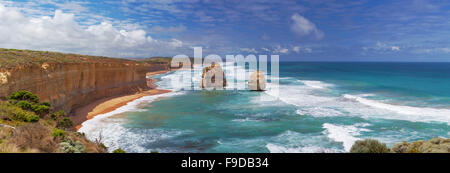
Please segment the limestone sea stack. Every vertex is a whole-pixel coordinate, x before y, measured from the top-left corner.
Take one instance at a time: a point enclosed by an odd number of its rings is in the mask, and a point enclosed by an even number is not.
[[[212,66],[205,67],[203,70],[201,85],[202,88],[213,88],[217,89],[222,88],[227,86],[227,83],[224,72],[221,66],[214,63],[210,65]]]
[[[249,90],[254,91],[264,91],[266,87],[266,83],[264,75],[261,71],[254,71],[250,76],[250,78],[248,84]]]

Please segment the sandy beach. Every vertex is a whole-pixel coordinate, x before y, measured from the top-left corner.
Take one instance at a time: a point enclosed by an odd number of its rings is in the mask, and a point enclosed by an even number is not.
[[[98,100],[89,104],[79,108],[74,111],[74,116],[71,117],[77,130],[81,128],[83,122],[93,118],[93,117],[113,111],[120,107],[126,105],[127,103],[146,96],[156,95],[171,92],[170,90],[165,90],[157,89],[154,83],[158,81],[155,79],[149,79],[147,84],[149,87],[151,89],[130,95],[123,95],[110,97]],[[147,78],[155,75],[169,72],[169,70],[165,70],[161,71],[151,72],[147,73]]]

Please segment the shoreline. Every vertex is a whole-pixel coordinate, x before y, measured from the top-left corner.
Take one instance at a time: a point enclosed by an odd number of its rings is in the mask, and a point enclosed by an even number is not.
[[[149,96],[162,94],[167,93],[172,91],[168,90],[157,89],[157,85],[153,85],[158,81],[155,79],[151,78],[152,76],[166,73],[172,70],[162,70],[160,71],[151,72],[147,73],[147,85],[151,89],[132,94],[127,94],[116,96],[109,97],[97,100],[93,102],[81,107],[74,110],[73,116],[71,116],[72,121],[74,122],[74,126],[77,132],[81,128],[83,123],[99,115],[111,112],[125,105],[134,100],[139,99],[145,96]]]

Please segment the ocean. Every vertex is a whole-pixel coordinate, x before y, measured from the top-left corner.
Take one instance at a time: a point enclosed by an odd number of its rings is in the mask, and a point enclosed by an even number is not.
[[[279,98],[276,100],[269,84],[266,92],[235,91],[231,90],[216,91],[196,90],[179,90],[177,86],[191,84],[172,82],[187,71],[174,71],[154,77],[160,81],[156,83],[160,89],[173,89],[173,92],[160,95],[143,97],[107,114],[100,115],[84,123],[79,131],[85,133],[90,140],[102,136],[103,142],[111,150],[121,148],[128,152],[147,152],[156,151],[164,153],[180,152],[209,153],[285,153],[323,153],[348,152],[355,141],[369,138],[378,140],[390,146],[402,141],[428,140],[434,137],[450,138],[450,63],[421,63],[329,62],[280,62],[279,89]],[[192,79],[196,88],[200,82],[200,76],[196,75]]]

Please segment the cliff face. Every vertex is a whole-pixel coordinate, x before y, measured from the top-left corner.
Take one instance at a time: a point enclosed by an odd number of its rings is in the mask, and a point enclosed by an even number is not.
[[[42,101],[46,101],[51,103],[54,109],[69,112],[75,108],[85,105],[95,100],[111,96],[130,93],[142,90],[147,89],[146,77],[146,73],[154,71],[164,70],[168,69],[168,64],[156,64],[138,63],[131,61],[113,61],[109,62],[53,63],[48,63],[29,65],[24,65],[6,69],[0,69],[0,97],[5,98],[10,94],[18,90],[26,90],[36,94]]]

